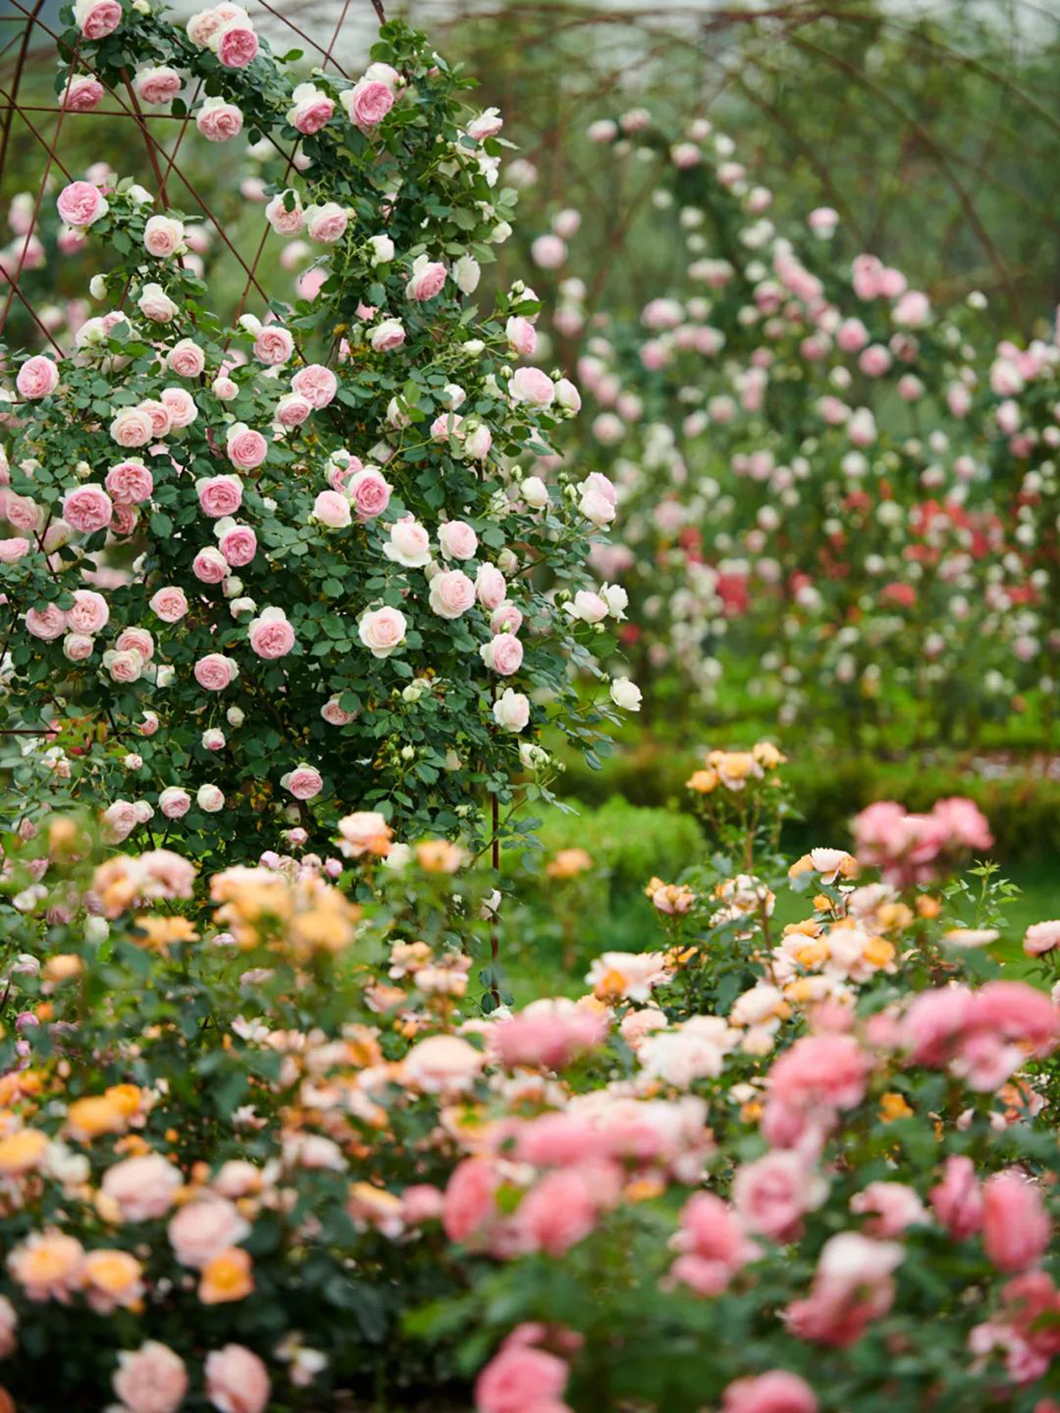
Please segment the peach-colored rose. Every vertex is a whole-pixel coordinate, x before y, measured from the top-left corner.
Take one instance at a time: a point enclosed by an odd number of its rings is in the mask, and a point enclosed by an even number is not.
[[[270,1383],[266,1367],[259,1357],[241,1345],[229,1344],[218,1351],[210,1352],[205,1363],[206,1391],[209,1400],[218,1413],[263,1413],[269,1397]]]
[[[101,1184],[101,1190],[106,1197],[118,1205],[122,1221],[137,1222],[161,1217],[168,1212],[183,1181],[180,1170],[159,1154],[148,1154],[125,1159],[107,1169]]]
[[[137,1351],[121,1351],[118,1356],[119,1367],[112,1380],[115,1393],[128,1413],[176,1413],[187,1394],[188,1380],[184,1363],[178,1355],[166,1345],[156,1341],[146,1341]]]

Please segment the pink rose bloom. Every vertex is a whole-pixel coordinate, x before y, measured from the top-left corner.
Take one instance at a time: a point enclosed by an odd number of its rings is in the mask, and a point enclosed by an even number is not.
[[[68,660],[77,662],[87,660],[93,653],[95,646],[94,639],[90,636],[78,633],[69,633],[63,640],[63,653]]]
[[[319,771],[314,767],[306,765],[299,765],[286,779],[285,787],[296,800],[307,800],[313,798],[320,793],[323,788],[323,779]]]
[[[235,514],[241,506],[243,490],[242,483],[239,478],[233,475],[221,475],[197,481],[196,488],[200,505],[204,513],[214,519]]]
[[[33,636],[43,641],[55,640],[66,632],[66,615],[53,603],[49,603],[44,610],[30,609],[26,614],[25,619],[27,631]]]
[[[154,641],[151,634],[146,630],[137,626],[128,626],[120,634],[115,645],[116,651],[120,654],[131,652],[137,653],[145,663],[152,659],[154,654]]]
[[[219,550],[211,546],[200,550],[196,555],[192,563],[192,572],[201,582],[214,584],[221,583],[229,574],[229,565]]]
[[[422,302],[433,298],[443,289],[447,276],[446,267],[440,262],[431,262],[424,256],[420,256],[414,264],[412,275],[406,286],[406,296],[415,301]]]
[[[983,1201],[973,1159],[962,1155],[949,1155],[945,1161],[942,1181],[930,1190],[929,1197],[935,1214],[954,1240],[964,1240],[978,1232],[982,1228]]]
[[[429,535],[425,527],[411,515],[406,515],[389,526],[390,542],[382,547],[384,556],[393,562],[409,568],[426,566],[430,561],[431,555]]]
[[[243,68],[250,64],[258,54],[259,40],[249,22],[236,19],[225,25],[211,39],[211,47],[215,47],[219,62],[224,66],[230,68]]]
[[[36,400],[49,395],[55,391],[59,383],[59,372],[53,360],[42,355],[35,355],[22,364],[16,378],[16,388],[21,397],[31,400]]]
[[[482,645],[480,652],[483,660],[490,669],[503,676],[509,676],[517,672],[522,664],[524,653],[523,645],[519,638],[509,633],[495,635],[487,644]]]
[[[277,325],[272,324],[264,326],[257,336],[253,346],[254,356],[262,363],[268,366],[280,366],[290,358],[294,349],[294,340],[289,331]]]
[[[148,411],[141,407],[124,407],[117,411],[110,425],[110,436],[120,445],[127,448],[144,446],[154,438],[153,420]]]
[[[183,817],[188,811],[192,802],[189,793],[180,787],[170,786],[161,792],[159,798],[159,807],[165,818],[176,819]]]
[[[553,233],[546,233],[536,238],[531,245],[531,256],[534,262],[540,269],[551,270],[559,268],[567,257],[567,247],[563,239]]]
[[[167,586],[158,590],[149,601],[149,605],[158,618],[167,623],[176,623],[188,612],[188,603],[184,590],[176,586]]]
[[[493,610],[490,621],[491,632],[496,635],[506,631],[513,634],[518,634],[523,622],[523,615],[521,611],[515,604],[505,600]]]
[[[60,193],[56,203],[59,216],[67,225],[79,228],[86,228],[104,216],[110,208],[99,187],[90,182],[78,180],[66,186]]]
[[[235,1205],[227,1199],[214,1194],[204,1194],[181,1207],[169,1222],[167,1232],[175,1257],[180,1264],[200,1269],[220,1252],[238,1244],[249,1234],[250,1227]]]
[[[304,228],[304,213],[297,193],[290,190],[276,194],[265,207],[266,218],[274,230],[281,235],[291,236],[299,233]],[[292,198],[292,205],[287,205],[287,198]]]
[[[856,1214],[868,1216],[869,1220],[863,1224],[865,1234],[878,1238],[900,1237],[910,1226],[922,1224],[928,1220],[928,1215],[916,1191],[905,1184],[897,1182],[877,1181],[869,1184],[852,1198],[849,1209]]]
[[[404,642],[407,630],[407,620],[399,610],[388,606],[368,611],[361,617],[358,626],[358,634],[361,641],[376,658],[384,658],[396,651]]]
[[[554,1070],[562,1069],[602,1042],[607,1033],[609,1024],[606,1017],[594,1012],[575,1009],[564,1011],[554,1003],[540,1000],[527,1009],[496,1025],[490,1036],[490,1044],[500,1063],[507,1068],[519,1066],[542,1067]]]
[[[178,95],[183,85],[182,76],[175,70],[167,66],[148,68],[136,76],[134,87],[138,96],[145,103],[156,106],[168,104]]]
[[[328,406],[334,398],[338,387],[337,379],[334,373],[323,365],[313,364],[300,369],[294,376],[291,383],[292,391],[307,400],[314,409],[319,410]]]
[[[94,42],[106,37],[117,29],[122,19],[122,9],[117,0],[79,0],[75,7],[75,20],[85,38]]]
[[[469,577],[460,570],[440,571],[430,580],[429,603],[432,611],[443,618],[456,619],[475,605],[475,586]]]
[[[682,1209],[679,1230],[671,1243],[680,1254],[671,1269],[671,1275],[703,1296],[716,1297],[727,1288],[734,1274],[759,1254],[758,1247],[748,1239],[740,1220],[716,1194],[700,1192],[693,1195]]]
[[[191,394],[181,387],[166,387],[161,394],[161,402],[170,419],[172,426],[182,429],[197,420],[198,408]]]
[[[817,1106],[828,1108],[849,1109],[860,1103],[865,1092],[872,1061],[853,1036],[826,1033],[801,1038],[777,1059],[769,1073],[768,1082],[770,1097],[792,1106],[806,1108]]]
[[[482,564],[476,576],[476,594],[483,607],[491,611],[497,608],[506,600],[507,585],[503,575],[494,565]]]
[[[930,813],[947,831],[955,845],[961,848],[975,850],[985,850],[990,848],[994,841],[986,818],[971,799],[960,797],[951,797],[936,801]]]
[[[472,527],[463,521],[455,520],[442,523],[438,530],[438,540],[442,555],[448,559],[468,560],[475,555],[478,545],[478,538]]]
[[[335,103],[324,93],[311,84],[303,84],[296,87],[292,96],[294,104],[287,114],[288,122],[304,135],[311,135],[322,129],[334,114]]]
[[[333,244],[341,240],[349,224],[349,216],[344,208],[333,202],[314,204],[305,209],[305,218],[307,233],[310,238],[321,243]]]
[[[240,469],[254,469],[262,464],[267,454],[268,444],[262,433],[237,423],[229,432],[226,448],[227,454],[231,462]]]
[[[106,528],[112,521],[113,503],[102,487],[92,484],[86,484],[66,493],[63,500],[62,517],[76,532],[83,534],[90,534]]]
[[[762,1375],[736,1380],[725,1389],[723,1396],[722,1413],[816,1413],[818,1403],[813,1391],[799,1376],[782,1370],[774,1370]]]
[[[136,1351],[119,1351],[119,1367],[113,1378],[113,1388],[126,1413],[176,1413],[187,1394],[188,1380],[183,1360],[167,1346],[155,1341],[147,1341]]]
[[[74,606],[66,612],[67,626],[74,632],[92,634],[100,632],[109,621],[110,613],[106,599],[100,593],[90,590],[74,590]]]
[[[234,524],[219,537],[219,549],[228,564],[233,567],[244,567],[254,560],[257,550],[256,534],[252,528],[244,525]]]
[[[351,522],[351,509],[349,500],[338,491],[328,490],[319,493],[315,499],[311,517],[329,528],[337,529],[347,527]]]
[[[541,1250],[552,1256],[561,1255],[589,1235],[596,1223],[597,1207],[593,1194],[593,1169],[588,1174],[574,1168],[552,1171],[540,1179],[521,1201],[516,1218],[519,1232],[533,1250]]]
[[[1060,920],[1049,920],[1033,924],[1027,930],[1023,944],[1024,951],[1029,955],[1036,956],[1044,955],[1060,945]],[[2,557],[2,548],[0,548],[0,557]],[[1,547],[4,542],[0,542]]]
[[[218,1413],[264,1413],[271,1387],[266,1367],[259,1357],[241,1345],[229,1343],[219,1351],[210,1352],[205,1362],[206,1393],[209,1400]]]
[[[98,106],[104,95],[103,85],[92,75],[71,75],[62,97],[62,106],[64,110],[74,112],[91,112]]]
[[[800,1154],[787,1150],[775,1150],[752,1162],[738,1167],[733,1182],[733,1202],[737,1214],[748,1229],[779,1242],[786,1242],[798,1235],[803,1215],[821,1204],[827,1193],[827,1184],[806,1162]]]
[[[442,1211],[442,1224],[449,1241],[466,1243],[483,1229],[496,1213],[495,1197],[500,1181],[492,1162],[482,1157],[464,1159],[455,1167],[449,1179],[445,1192]]]
[[[138,1222],[162,1217],[171,1209],[177,1192],[183,1184],[183,1176],[177,1168],[158,1153],[125,1159],[107,1169],[101,1184],[101,1190],[106,1197],[118,1205],[122,1222]]]
[[[510,349],[521,357],[529,357],[533,355],[537,346],[537,335],[533,325],[523,316],[509,318],[506,324],[506,336]]]
[[[120,651],[110,650],[104,654],[103,662],[113,681],[128,684],[139,680],[143,673],[144,661],[140,654],[134,650]]]
[[[168,352],[166,360],[170,370],[178,376],[188,378],[195,378],[201,375],[205,367],[205,353],[192,339],[182,339]]]
[[[374,128],[382,121],[393,106],[394,96],[389,87],[385,83],[369,80],[366,76],[358,82],[353,89],[342,94],[341,100],[351,121],[364,131]]]
[[[11,493],[5,493],[5,501],[4,508],[7,520],[15,528],[26,531],[36,531],[40,525],[42,516],[40,508],[31,498],[18,496]]]
[[[388,352],[404,344],[406,337],[406,333],[404,327],[400,321],[395,319],[386,319],[373,329],[370,336],[370,343],[375,352]]]
[[[248,635],[251,648],[258,656],[268,660],[273,660],[289,655],[295,644],[295,633],[283,610],[275,607],[267,607],[249,626]]]
[[[167,435],[171,428],[171,418],[168,410],[162,401],[154,399],[146,399],[137,405],[139,410],[147,414],[151,421],[153,438],[161,438]]]
[[[355,714],[341,709],[339,696],[332,696],[321,709],[321,716],[328,724],[339,727],[343,727],[355,719]]]
[[[481,1371],[475,1385],[474,1396],[477,1413],[526,1413],[538,1405],[559,1402],[566,1387],[569,1375],[567,1364],[555,1355],[529,1346],[517,1345],[502,1349]]]
[[[1017,1168],[1009,1168],[991,1176],[983,1186],[983,1240],[988,1259],[1001,1271],[1015,1273],[1037,1264],[1049,1248],[1051,1236],[1051,1222],[1042,1200],[1040,1189]]]
[[[154,486],[152,474],[142,461],[130,459],[119,463],[109,469],[105,479],[105,489],[115,504],[137,504],[149,500]]]
[[[313,411],[311,404],[304,398],[290,392],[279,400],[275,409],[274,415],[277,422],[282,426],[290,428],[300,426],[306,421]]]
[[[546,408],[552,405],[555,395],[555,385],[550,377],[540,369],[532,366],[516,368],[508,385],[510,400],[515,404],[528,404],[535,407]]]
[[[196,115],[196,125],[200,133],[209,141],[220,142],[231,140],[241,133],[243,125],[243,113],[237,105],[229,103],[218,97],[206,99]]]
[[[27,539],[19,537],[0,538],[0,563],[8,564],[16,562],[27,554],[31,548],[30,543]]]
[[[194,669],[195,680],[207,691],[221,691],[228,687],[235,679],[238,674],[237,664],[231,659],[221,654],[211,653],[196,662]]]

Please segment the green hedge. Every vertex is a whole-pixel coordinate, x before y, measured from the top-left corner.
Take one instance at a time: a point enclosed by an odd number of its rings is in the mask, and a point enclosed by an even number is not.
[[[988,817],[995,837],[994,857],[1004,860],[1060,859],[1060,781],[1048,777],[1042,764],[1031,759],[989,778],[977,772],[970,758],[911,757],[887,761],[867,755],[815,753],[802,756],[794,754],[783,772],[792,785],[802,819],[789,825],[784,842],[791,851],[802,851],[809,843],[842,845],[849,842],[848,820],[860,809],[878,799],[895,798],[913,811],[927,810],[939,798],[959,794],[973,799]],[[602,770],[592,771],[580,761],[570,760],[562,782],[566,796],[596,806],[620,797],[633,806],[687,811],[691,804],[684,782],[701,761],[701,752],[675,749],[645,738],[605,761]]]

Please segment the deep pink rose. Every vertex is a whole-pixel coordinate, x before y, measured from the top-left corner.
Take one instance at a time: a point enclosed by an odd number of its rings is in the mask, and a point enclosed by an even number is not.
[[[246,22],[234,21],[218,32],[216,50],[219,62],[226,67],[235,68],[243,68],[252,62],[257,55],[259,47],[259,40],[254,30]]]

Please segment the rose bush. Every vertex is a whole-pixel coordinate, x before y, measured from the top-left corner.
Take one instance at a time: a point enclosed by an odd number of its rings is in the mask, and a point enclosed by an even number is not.
[[[316,70],[310,92],[257,35],[245,11],[222,5],[176,25],[161,9],[115,7],[105,26],[79,10],[64,40],[83,72],[115,92],[134,58],[140,100],[181,115],[187,91],[205,94],[198,124],[219,139],[217,100],[291,158],[264,209],[270,228],[285,240],[303,234],[319,249],[294,305],[267,298],[249,266],[245,299],[259,308],[226,329],[209,310],[192,220],[136,184],[100,170],[59,190],[56,207],[66,226],[119,261],[91,284],[102,310],[78,327],[71,357],[37,354],[18,362],[2,467],[5,715],[27,750],[14,764],[20,817],[28,820],[63,795],[100,802],[116,843],[135,828],[199,854],[226,840],[226,858],[255,857],[291,826],[323,840],[354,799],[417,833],[480,826],[478,840],[504,829],[512,776],[531,765],[545,790],[547,754],[536,742],[547,723],[590,752],[599,728],[630,696],[580,691],[574,678],[602,677],[595,654],[611,650],[605,624],[571,619],[562,606],[579,589],[599,586],[584,567],[590,541],[614,516],[611,482],[562,468],[547,487],[526,469],[580,404],[576,388],[557,373],[519,362],[504,327],[514,319],[532,331],[541,302],[520,280],[483,313],[471,301],[482,269],[508,234],[516,194],[498,184],[503,144],[459,104],[466,83],[401,23],[385,27],[367,73],[355,84]]]

